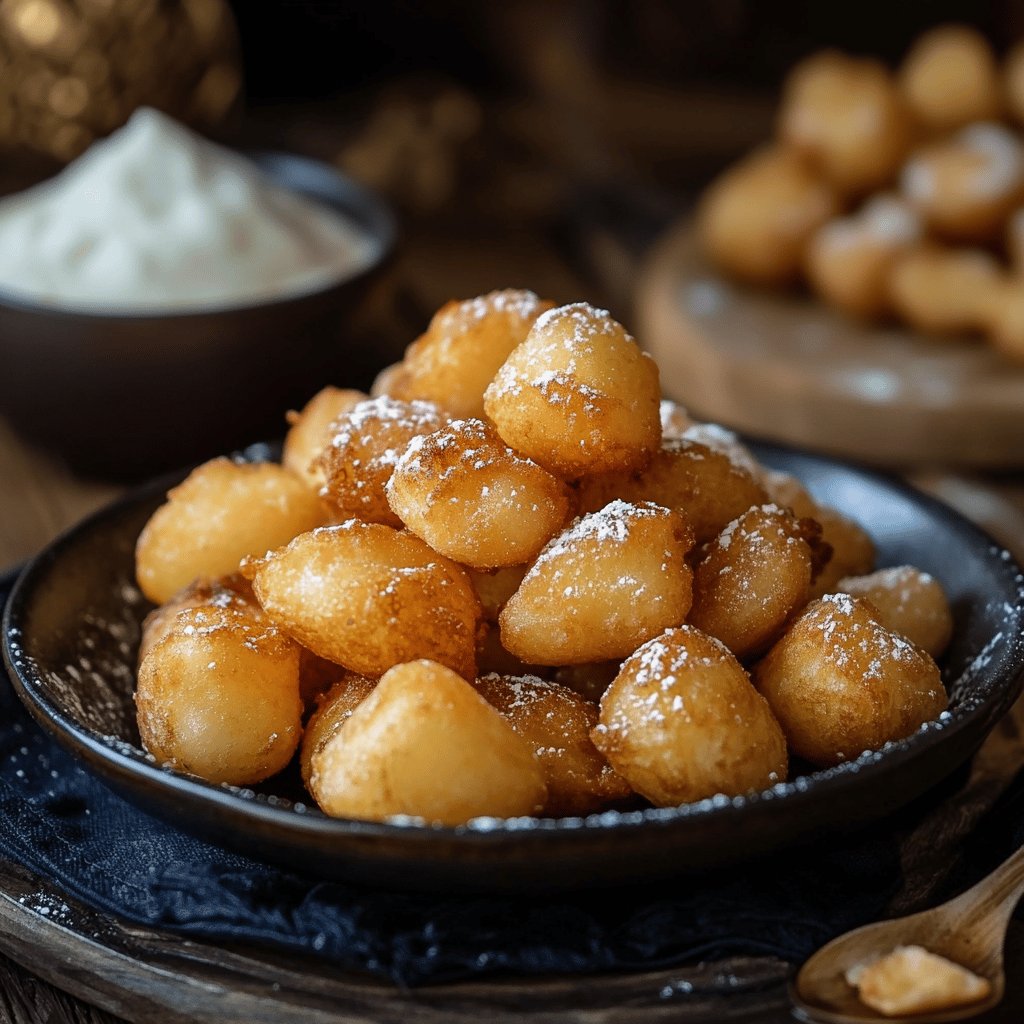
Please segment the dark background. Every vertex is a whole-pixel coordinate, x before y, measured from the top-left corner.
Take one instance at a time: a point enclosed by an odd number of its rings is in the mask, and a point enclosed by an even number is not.
[[[343,91],[365,89],[396,75],[419,71],[445,71],[467,86],[483,89],[504,89],[522,77],[505,27],[519,19],[532,25],[548,23],[552,32],[573,25],[581,51],[603,68],[668,83],[699,82],[773,88],[793,61],[820,46],[836,46],[897,61],[916,34],[951,19],[977,26],[1000,48],[1022,33],[1020,2],[967,3],[957,0],[902,3],[758,0],[606,0],[490,3],[445,1],[429,3],[363,0],[232,0],[242,39],[250,98],[256,102],[331,96]]]
[[[1015,0],[970,4],[962,0],[833,2],[814,0],[509,0],[503,3],[348,0],[232,0],[240,36],[249,112],[258,118],[272,110],[330,109],[333,120],[328,129],[346,138],[361,133],[381,105],[398,97],[413,104],[450,86],[479,105],[481,123],[473,134],[484,139],[489,154],[516,162],[526,149],[546,171],[559,166],[577,179],[617,179],[627,186],[641,181],[685,196],[771,131],[775,96],[792,63],[818,49],[831,46],[880,58],[895,67],[917,35],[935,25],[955,20],[977,26],[1001,54],[1024,33],[1024,1]],[[410,198],[391,181],[375,180],[400,203]],[[473,147],[456,146],[463,171]],[[501,134],[508,153],[492,143]],[[304,142],[308,148],[317,132],[307,132]]]
[[[697,83],[774,88],[793,61],[821,46],[834,46],[898,61],[914,37],[927,27],[951,20],[977,25],[1000,50],[1022,33],[1020,2],[966,3],[961,0],[929,0],[925,2],[833,2],[774,0],[596,0],[489,3],[473,2],[375,2],[371,0],[232,0],[241,35],[249,97],[255,103],[327,97],[380,84],[392,76],[417,71],[444,71],[473,89],[500,90],[522,82],[527,76],[508,27],[517,21],[535,26],[546,22],[551,33],[572,29],[581,54],[608,72],[619,72],[663,83]]]

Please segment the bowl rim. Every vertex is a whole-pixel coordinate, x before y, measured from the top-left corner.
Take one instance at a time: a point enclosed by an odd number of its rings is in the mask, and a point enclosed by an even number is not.
[[[534,817],[480,818],[458,826],[438,825],[400,816],[381,822],[329,817],[317,809],[311,798],[305,805],[256,793],[251,788],[211,783],[158,764],[148,754],[119,738],[100,735],[83,727],[50,700],[22,649],[19,619],[38,581],[80,535],[167,489],[183,479],[183,471],[167,474],[130,491],[67,529],[25,565],[12,585],[0,622],[3,661],[14,689],[31,714],[50,735],[81,757],[102,776],[152,783],[174,794],[227,813],[232,819],[294,831],[304,838],[357,837],[399,841],[424,846],[443,840],[476,849],[509,842],[543,843],[554,832],[571,841],[599,834],[672,829],[774,801],[783,801],[792,809],[828,798],[840,799],[853,787],[866,786],[881,773],[899,769],[946,739],[976,726],[979,718],[994,724],[1012,705],[1024,685],[1024,572],[1009,551],[988,533],[949,506],[896,477],[851,462],[772,443],[750,441],[758,459],[775,454],[855,475],[874,487],[893,490],[945,520],[971,544],[980,546],[1015,590],[1015,602],[1006,605],[1008,623],[1016,627],[1002,651],[979,650],[963,671],[966,676],[979,657],[989,654],[989,665],[996,662],[997,683],[983,697],[948,711],[906,737],[838,765],[794,777],[761,791],[729,798],[723,794],[672,807],[600,812],[583,817],[543,818]],[[255,445],[256,458],[266,457],[267,445]]]
[[[0,306],[18,313],[53,318],[57,320],[114,321],[123,322],[186,321],[209,317],[223,317],[249,312],[257,313],[330,294],[376,272],[393,253],[397,238],[397,220],[393,211],[380,194],[329,163],[300,153],[273,149],[241,149],[232,151],[249,159],[273,185],[300,195],[314,204],[348,216],[368,239],[368,254],[364,261],[345,273],[305,287],[247,302],[212,303],[195,307],[167,308],[142,306],[127,308],[46,304],[0,285]],[[305,188],[285,183],[280,178],[289,172],[305,182]],[[316,188],[312,183],[318,179],[324,187]]]

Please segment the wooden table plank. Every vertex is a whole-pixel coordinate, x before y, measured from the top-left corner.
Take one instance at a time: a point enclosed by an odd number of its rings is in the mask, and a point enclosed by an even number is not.
[[[75,998],[36,978],[12,961],[0,954],[0,1023],[5,1024],[101,1024],[123,1024],[122,1020]]]
[[[115,496],[120,490],[113,485],[77,479],[57,460],[33,448],[21,440],[0,417],[0,492],[3,496],[3,513],[0,517],[0,572],[21,562],[36,552],[58,533]]]

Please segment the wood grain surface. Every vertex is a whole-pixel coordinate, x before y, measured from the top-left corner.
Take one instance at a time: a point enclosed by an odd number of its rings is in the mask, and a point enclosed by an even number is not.
[[[4,496],[0,518],[0,572],[24,561],[64,529],[113,498],[120,491],[116,486],[77,479],[54,458],[22,442],[4,420],[0,417],[0,492]]]
[[[49,1024],[120,1024],[121,1019],[72,997],[50,985],[36,979],[6,957],[0,956],[0,1021],[4,1024],[38,1024],[43,1021]]]

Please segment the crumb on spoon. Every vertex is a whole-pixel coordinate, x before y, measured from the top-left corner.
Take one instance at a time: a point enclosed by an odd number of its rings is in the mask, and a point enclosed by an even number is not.
[[[845,980],[855,988],[861,1001],[884,1016],[894,1017],[949,1009],[977,1002],[988,997],[991,991],[991,983],[961,965],[916,945],[897,947],[890,953],[878,959],[858,964],[846,971]]]

